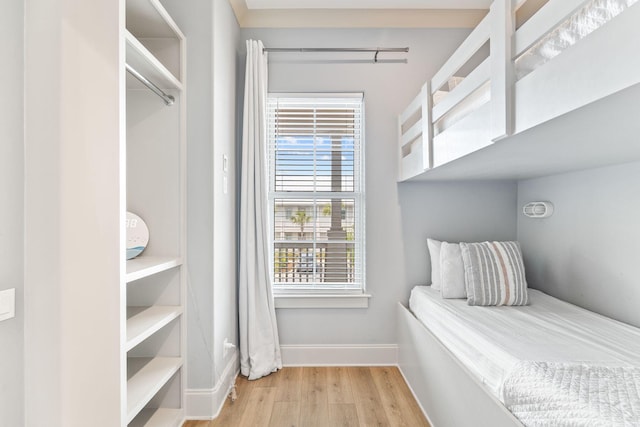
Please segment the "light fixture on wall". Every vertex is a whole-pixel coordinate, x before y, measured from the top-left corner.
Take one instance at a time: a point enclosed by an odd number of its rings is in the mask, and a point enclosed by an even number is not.
[[[529,202],[523,206],[523,214],[528,217],[533,218],[546,218],[551,216],[554,211],[554,207],[552,203],[547,201],[537,201],[533,202]]]

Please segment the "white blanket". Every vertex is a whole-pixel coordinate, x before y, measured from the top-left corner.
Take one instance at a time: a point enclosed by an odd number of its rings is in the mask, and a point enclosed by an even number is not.
[[[518,80],[533,70],[550,60],[594,31],[602,26],[637,2],[637,0],[593,0],[588,2],[565,22],[549,33],[516,60],[516,71]]]
[[[439,292],[428,287],[415,287],[411,293],[410,306],[416,317],[426,325],[480,381],[489,387],[496,397],[502,399],[502,385],[507,377],[520,362],[531,360],[564,363],[579,362],[602,366],[640,366],[640,329],[616,321],[559,300],[534,289],[529,289],[530,306],[513,307],[484,307],[468,306],[465,299],[442,299]]]
[[[574,426],[600,426],[604,427],[623,426],[640,426],[640,366],[605,366],[591,364],[523,361],[519,363],[506,380],[503,386],[503,402],[526,426],[546,426],[551,427]]]

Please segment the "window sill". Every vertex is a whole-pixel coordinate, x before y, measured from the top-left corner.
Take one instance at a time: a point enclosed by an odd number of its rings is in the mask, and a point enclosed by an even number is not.
[[[276,294],[274,297],[276,309],[309,308],[368,308],[369,300],[372,296],[368,294],[351,295],[347,294],[310,295],[296,294]]]

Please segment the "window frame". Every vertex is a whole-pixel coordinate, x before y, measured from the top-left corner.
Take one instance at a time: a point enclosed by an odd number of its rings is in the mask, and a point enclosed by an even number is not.
[[[371,296],[366,291],[366,233],[365,210],[366,206],[365,171],[365,101],[363,92],[333,93],[292,93],[270,92],[267,99],[266,148],[268,178],[268,186],[267,190],[269,211],[269,260],[270,280],[277,308],[368,308],[368,301]],[[360,173],[356,176],[356,168],[354,164],[354,180],[358,179],[358,184],[353,192],[284,192],[275,190],[275,182],[274,167],[271,163],[275,157],[275,152],[272,146],[273,138],[269,125],[271,118],[269,106],[274,99],[297,99],[312,101],[319,99],[360,99],[360,136],[358,152],[354,152],[354,163],[356,155],[359,160],[357,168]],[[284,285],[278,286],[275,282],[275,260],[276,228],[274,214],[276,200],[301,200],[306,199],[325,200],[329,194],[336,199],[354,199],[354,228],[359,227],[360,231],[355,244],[359,249],[358,253],[359,283],[352,287],[334,287],[328,286],[324,288],[316,286],[312,289],[301,287],[295,288]],[[316,242],[318,237],[314,237],[312,242]]]

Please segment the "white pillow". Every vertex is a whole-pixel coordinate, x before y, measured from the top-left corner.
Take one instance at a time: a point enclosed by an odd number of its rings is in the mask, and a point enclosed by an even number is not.
[[[440,251],[441,297],[450,299],[467,298],[464,263],[462,257],[460,245],[456,243],[441,242]]]
[[[427,239],[427,242],[430,255],[431,263],[431,288],[438,291],[441,287],[440,256],[440,251],[442,242],[437,240],[431,239]]]

